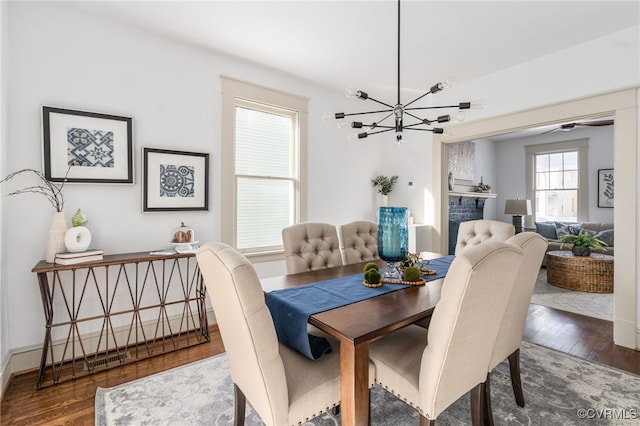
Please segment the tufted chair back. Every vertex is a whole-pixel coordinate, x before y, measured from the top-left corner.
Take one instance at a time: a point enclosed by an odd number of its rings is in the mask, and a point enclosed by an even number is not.
[[[253,265],[241,254],[226,244],[212,242],[204,245],[196,251],[196,256],[216,318],[230,366],[230,374],[234,385],[235,425],[244,425],[246,400],[248,400],[265,424],[271,426],[298,425],[339,403],[340,395],[340,378],[339,353],[327,354],[317,361],[313,361],[286,346],[279,343],[271,314],[265,303],[264,293]]]
[[[330,224],[314,222],[304,222],[282,229],[282,235],[287,273],[290,274],[344,265],[343,264],[336,227]]]
[[[455,255],[461,254],[465,248],[483,243],[496,241],[503,242],[515,235],[515,228],[512,224],[490,220],[474,220],[460,223],[455,250]]]
[[[361,220],[342,225],[340,228],[341,244],[345,264],[359,263],[365,261],[369,261],[379,259],[377,244],[377,224],[373,222]]]

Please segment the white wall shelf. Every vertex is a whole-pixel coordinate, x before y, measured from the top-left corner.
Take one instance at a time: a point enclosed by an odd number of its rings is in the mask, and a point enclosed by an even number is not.
[[[478,198],[496,198],[497,194],[495,193],[472,192],[463,192],[449,191],[449,197],[457,197]]]

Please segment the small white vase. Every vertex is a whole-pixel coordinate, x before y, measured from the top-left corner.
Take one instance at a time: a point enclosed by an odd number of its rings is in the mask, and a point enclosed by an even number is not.
[[[64,241],[66,247],[69,252],[82,252],[87,250],[91,242],[91,232],[87,227],[83,226],[75,226],[68,229],[65,234]]]
[[[66,220],[64,212],[55,212],[53,215],[50,227],[48,233],[48,238],[45,261],[52,264],[54,262],[56,253],[60,253],[66,251],[65,242],[65,234],[67,229]]]
[[[384,195],[379,193],[377,193],[377,206],[380,207],[384,207],[388,206],[388,195]]]

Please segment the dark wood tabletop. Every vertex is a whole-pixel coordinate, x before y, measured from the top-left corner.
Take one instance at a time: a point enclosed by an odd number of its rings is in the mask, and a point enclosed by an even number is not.
[[[344,306],[311,315],[308,322],[340,341],[341,387],[341,416],[343,425],[369,425],[368,354],[368,344],[376,339],[431,315],[440,297],[440,292],[443,279],[438,279],[421,286],[403,286],[398,290]],[[361,273],[366,262],[308,272],[262,279],[262,285],[265,292],[304,285],[348,275]],[[424,260],[443,256],[435,253],[421,253]],[[382,260],[375,262],[382,266],[386,265]]]

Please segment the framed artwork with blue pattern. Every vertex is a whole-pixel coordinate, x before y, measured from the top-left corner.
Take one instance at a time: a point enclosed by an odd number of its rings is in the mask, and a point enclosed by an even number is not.
[[[66,109],[48,106],[42,106],[44,174],[46,178],[54,182],[111,183],[133,184],[133,158],[132,119],[128,117]]]
[[[149,148],[143,148],[144,163],[143,180],[143,211],[185,211],[208,210],[209,154]]]

